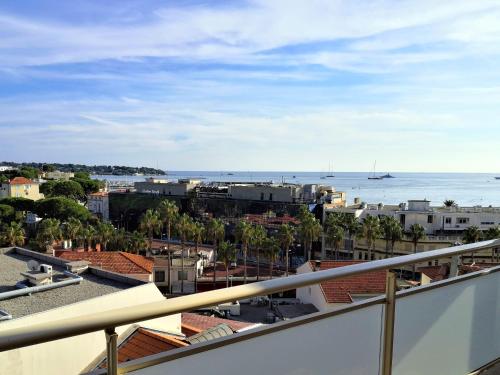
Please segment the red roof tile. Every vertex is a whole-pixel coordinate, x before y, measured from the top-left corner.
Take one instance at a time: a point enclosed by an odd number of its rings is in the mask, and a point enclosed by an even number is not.
[[[349,303],[353,302],[352,295],[376,295],[385,293],[386,285],[386,275],[385,271],[375,271],[360,275],[343,278],[338,280],[334,280],[321,283],[320,285],[327,303]],[[321,261],[320,270],[324,270],[357,264],[365,262],[363,261]],[[310,262],[310,266],[314,269],[315,265],[314,262]]]
[[[83,252],[65,251],[58,254],[59,257],[70,261],[85,260],[90,262],[94,266],[102,268],[106,270],[122,274],[152,274],[154,261],[141,255],[132,254],[123,252]]]
[[[433,266],[419,267],[417,270],[423,274],[424,274],[429,277],[432,281],[439,281],[447,278],[448,276],[449,271],[447,266],[445,265],[436,265],[438,266]]]
[[[181,321],[183,327],[187,326],[192,329],[196,329],[200,331],[203,331],[207,329],[212,328],[220,324],[227,324],[233,331],[237,331],[254,325],[253,323],[241,322],[232,320],[206,316],[193,313],[182,313]]]
[[[35,183],[31,180],[24,177],[16,177],[12,179],[9,182],[10,185],[22,185],[26,184],[27,185]]]
[[[118,362],[120,363],[171,350],[189,345],[189,344],[173,336],[150,330],[149,329],[139,328],[126,339],[118,348]],[[106,361],[100,365],[101,369],[106,367]]]

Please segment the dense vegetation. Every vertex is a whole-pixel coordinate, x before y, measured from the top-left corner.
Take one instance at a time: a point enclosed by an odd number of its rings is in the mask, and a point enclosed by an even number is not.
[[[90,174],[107,175],[132,175],[136,174],[153,175],[164,175],[165,171],[157,169],[146,167],[113,166],[99,165],[90,166],[86,165],[78,164],[43,163],[37,163],[33,162],[27,163],[5,162],[0,162],[0,165],[4,165],[24,169],[29,169],[47,171],[57,170],[65,172],[85,172]],[[37,176],[24,176],[28,178],[33,178]]]

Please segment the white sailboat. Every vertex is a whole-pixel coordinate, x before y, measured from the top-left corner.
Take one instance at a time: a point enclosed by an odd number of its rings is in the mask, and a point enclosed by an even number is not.
[[[384,178],[380,176],[377,176],[376,173],[376,161],[374,162],[373,175],[368,177],[369,180],[381,180]]]

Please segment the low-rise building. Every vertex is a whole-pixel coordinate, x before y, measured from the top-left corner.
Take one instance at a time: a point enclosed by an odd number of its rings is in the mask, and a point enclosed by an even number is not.
[[[88,195],[87,200],[87,206],[88,210],[96,215],[100,218],[105,221],[109,221],[109,197],[108,192],[97,192]]]
[[[18,169],[10,166],[0,165],[0,172],[4,172],[14,170]]]
[[[301,185],[289,184],[232,184],[228,186],[228,191],[227,196],[231,199],[251,200],[258,201],[271,201],[275,202],[298,203],[303,202],[303,188]]]
[[[4,183],[0,183],[0,199],[10,197],[14,197],[18,198],[20,197],[34,200],[38,200],[44,197],[39,191],[39,183],[24,177],[16,177]]]
[[[42,177],[46,179],[53,180],[63,180],[67,181],[74,177],[74,173],[72,172],[54,171],[50,171],[52,172],[44,172]]]
[[[336,280],[327,281],[323,283],[297,289],[297,297],[303,303],[308,303],[312,304],[320,311],[324,311],[333,307],[337,307],[380,295],[385,293],[386,283],[386,273],[383,269],[382,271],[376,271],[356,276],[347,277]],[[310,261],[297,268],[297,274],[319,271],[362,263],[362,261]]]
[[[176,182],[172,182],[167,180],[151,178],[147,178],[145,181],[139,182],[135,182],[134,185],[136,192],[140,193],[161,195],[174,196],[187,196],[189,192],[196,188],[200,184],[199,180],[184,179],[180,179]]]

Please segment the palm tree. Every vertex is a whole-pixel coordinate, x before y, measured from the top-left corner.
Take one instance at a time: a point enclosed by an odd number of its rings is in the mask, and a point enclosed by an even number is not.
[[[143,233],[142,233],[138,231],[134,231],[129,238],[130,247],[131,251],[134,251],[138,255],[139,251],[145,249],[148,244],[146,238]]]
[[[87,227],[83,227],[79,235],[79,237],[83,240],[84,244],[84,247],[85,251],[93,250],[92,249],[93,243],[96,237],[97,232],[96,231],[94,227],[90,225],[85,226]]]
[[[8,226],[6,226],[0,237],[4,243],[5,242],[9,247],[21,246],[24,244],[25,236],[25,232],[20,223],[15,222],[11,222]]]
[[[285,270],[285,275],[288,276],[289,274],[289,247],[293,244],[295,237],[295,229],[291,226],[287,224],[282,224],[279,229],[279,235],[280,243],[285,253],[285,261],[286,265]]]
[[[329,245],[333,247],[335,251],[335,260],[339,260],[339,249],[345,233],[344,228],[336,224],[330,223],[328,223],[328,225],[326,229],[326,238]]]
[[[347,232],[351,248],[351,256],[353,260],[354,258],[354,238],[355,240],[357,234],[361,231],[361,225],[358,219],[352,214],[345,214],[343,217],[342,221],[342,225],[346,231]]]
[[[43,221],[38,225],[36,240],[38,244],[41,248],[45,248],[47,252],[51,251],[53,246],[54,242],[62,239],[62,232],[59,220],[51,218],[41,220]]]
[[[378,218],[374,216],[368,215],[363,221],[361,231],[362,236],[365,238],[368,251],[368,260],[372,261],[372,250],[375,244],[375,241],[381,234],[380,222]]]
[[[403,234],[402,228],[400,223],[395,217],[389,216],[384,216],[380,221],[380,223],[384,239],[386,240],[386,259],[389,255],[389,247],[391,247],[391,256],[395,255],[394,254],[394,248],[395,242],[401,239]]]
[[[115,229],[110,223],[99,223],[97,227],[97,238],[102,246],[103,247],[102,251],[107,251],[107,246],[108,244],[112,239],[114,235]]]
[[[161,223],[159,215],[156,210],[148,209],[142,216],[140,220],[139,227],[140,231],[146,234],[148,238],[149,250],[150,251],[152,250],[153,236],[160,231],[161,227]]]
[[[179,219],[176,224],[176,230],[181,240],[181,276],[182,274],[181,283],[181,293],[184,293],[184,278],[185,280],[184,271],[185,245],[186,241],[191,237],[193,224],[192,220],[187,214],[183,214]]]
[[[163,222],[167,232],[167,251],[170,255],[170,250],[171,228],[175,223],[179,215],[179,209],[175,202],[169,200],[165,200],[160,203],[158,208],[160,217]]]
[[[418,253],[417,252],[417,246],[419,241],[423,240],[426,236],[425,232],[425,228],[422,225],[418,224],[414,224],[410,226],[409,231],[409,236],[414,245],[414,254]],[[412,267],[413,278],[415,279],[416,267],[414,263]]]
[[[248,222],[244,220],[240,220],[237,225],[235,231],[236,242],[241,242],[241,246],[243,254],[244,270],[244,285],[247,281],[247,265],[248,247],[251,240],[252,234],[252,226]]]
[[[270,276],[270,280],[274,276],[272,275],[273,271],[273,266],[278,256],[280,251],[279,242],[276,238],[272,237],[270,237],[265,240],[264,247],[265,254],[269,261]]]
[[[217,247],[218,243],[224,240],[225,236],[225,228],[224,223],[220,220],[213,218],[209,221],[206,231],[206,235],[207,239],[211,241],[213,245],[213,280],[214,290],[216,287],[216,279],[217,251]]]
[[[262,225],[258,225],[253,228],[252,233],[252,238],[251,242],[256,256],[257,280],[259,282],[260,274],[260,254],[267,238],[267,233],[265,229]]]
[[[300,221],[299,232],[300,237],[303,243],[306,254],[306,260],[311,260],[312,244],[320,237],[322,230],[321,224],[319,222],[314,216],[314,215],[305,209],[302,210],[299,216]]]
[[[454,200],[448,199],[443,202],[444,207],[450,208],[456,206],[456,202]]]
[[[205,226],[200,222],[193,222],[192,225],[191,232],[192,238],[195,244],[195,253],[197,257],[197,262],[199,258],[198,253],[199,245],[201,245],[205,236]],[[197,293],[198,270],[195,266],[195,293]]]
[[[237,252],[236,247],[231,243],[227,241],[222,241],[219,245],[218,253],[218,257],[220,261],[222,261],[225,267],[226,275],[226,288],[230,287],[229,286],[229,268],[230,264],[236,260],[236,256]]]
[[[494,226],[496,227],[491,227],[487,229],[484,233],[484,239],[486,240],[490,240],[499,239],[500,237],[500,227],[498,226]],[[494,262],[495,260],[495,255],[497,252],[497,248],[492,248],[492,250],[491,261]]]
[[[123,251],[128,252],[130,249],[130,242],[128,239],[128,234],[123,227],[119,229],[114,231],[112,240],[111,241],[111,247],[110,245],[111,250],[118,251]]]
[[[463,242],[469,244],[479,242],[483,236],[481,232],[477,226],[470,226],[463,231],[462,238]],[[471,252],[471,255],[472,263],[474,263],[474,252]]]
[[[79,235],[83,228],[83,226],[80,220],[74,217],[70,217],[68,221],[65,223],[64,227],[65,237],[70,240],[71,240],[71,244],[72,250],[75,250],[77,246],[77,242]]]

